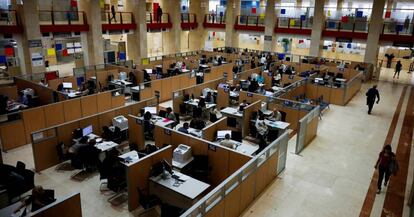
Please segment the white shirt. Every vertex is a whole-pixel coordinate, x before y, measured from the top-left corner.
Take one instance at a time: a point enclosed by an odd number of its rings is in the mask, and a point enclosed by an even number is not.
[[[264,64],[266,61],[266,59],[263,55],[260,60],[260,63]]]
[[[258,133],[263,136],[264,135],[265,135],[268,129],[264,121],[265,120],[261,120],[257,119],[255,125],[256,128]]]

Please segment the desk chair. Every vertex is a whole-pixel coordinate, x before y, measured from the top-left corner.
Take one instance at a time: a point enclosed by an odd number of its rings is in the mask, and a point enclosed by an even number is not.
[[[154,129],[154,125],[149,121],[144,121],[144,138],[147,140],[154,140],[153,129]]]
[[[112,191],[116,194],[106,200],[112,204],[110,205],[117,206],[123,203],[128,199],[127,195],[122,192],[124,192],[127,185],[126,180],[126,174],[124,169],[121,165],[117,164],[117,165],[112,167],[112,168],[109,172],[108,177],[107,188]]]
[[[174,129],[175,127],[176,126],[180,124],[180,117],[179,113],[174,113],[174,114],[176,118],[176,120],[173,126]]]
[[[56,151],[60,164],[58,164],[55,168],[56,171],[65,171],[72,170],[72,168],[69,162],[64,162],[65,161],[69,159],[69,156],[66,154],[64,154],[63,147],[65,146],[63,142],[59,142],[56,147]],[[63,161],[64,163],[62,163]]]
[[[217,121],[218,119],[216,114],[210,113],[210,119],[209,120],[213,123]]]
[[[209,176],[211,169],[209,165],[208,156],[206,155],[194,155],[194,160],[192,161],[190,166],[190,170],[189,170],[191,174],[190,176],[201,181],[208,183],[209,177]]]
[[[93,146],[89,145],[85,146],[83,146],[79,148],[78,152],[78,156],[74,156],[76,157],[78,161],[78,165],[75,165],[75,168],[80,169],[82,170],[78,172],[77,172],[71,176],[71,179],[73,179],[77,181],[82,181],[86,179],[92,173],[98,169],[99,154],[97,149]]]
[[[138,187],[139,203],[142,207],[143,207],[144,211],[137,215],[140,216],[147,213],[155,208],[156,206],[161,204],[161,200],[156,196],[154,195],[150,195],[147,189],[139,189]]]
[[[121,131],[119,127],[115,127],[113,134],[112,141],[114,141],[116,143],[120,144],[124,139],[122,135]]]
[[[286,119],[287,113],[283,111],[279,111],[281,114],[281,120],[282,122],[286,122]]]

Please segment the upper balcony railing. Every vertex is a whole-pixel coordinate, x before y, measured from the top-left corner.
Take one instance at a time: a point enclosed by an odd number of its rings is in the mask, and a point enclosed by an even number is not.
[[[387,35],[406,35],[413,36],[414,34],[414,23],[408,22],[388,21],[386,22],[384,22],[382,32],[382,34]]]
[[[20,22],[18,18],[17,13],[15,10],[2,10],[1,8],[0,13],[0,26],[15,26],[20,25]]]
[[[133,13],[131,12],[117,12],[113,14],[110,12],[102,12],[102,24],[131,24],[136,22],[134,22]]]
[[[225,28],[226,23],[225,22],[225,16],[223,16],[215,14],[206,14],[204,18],[203,26],[207,28]]]
[[[56,11],[40,10],[39,13],[39,21],[40,25],[83,25],[87,24],[85,12],[81,11]]]
[[[197,22],[196,15],[192,13],[181,13],[181,27],[184,29],[190,29],[197,28],[198,24]]]
[[[294,18],[284,17],[280,17],[278,18],[277,19],[277,25],[276,23],[277,28],[281,28],[304,29],[311,29],[313,20],[312,18],[308,18],[302,19],[304,18]]]
[[[157,14],[151,13],[147,13],[146,17],[147,29],[160,29],[171,28],[172,26],[172,25],[169,14],[167,13]]]
[[[242,15],[238,15],[236,19],[235,29],[241,30],[256,31],[263,31],[265,30],[264,17],[256,16]]]
[[[14,10],[0,10],[0,33],[19,33],[23,32],[23,27],[22,29],[21,23],[18,16],[16,11]]]
[[[325,30],[331,31],[350,32],[367,33],[369,28],[369,22],[365,21],[360,21],[356,20],[350,21],[336,20],[332,20],[328,19],[325,23]]]

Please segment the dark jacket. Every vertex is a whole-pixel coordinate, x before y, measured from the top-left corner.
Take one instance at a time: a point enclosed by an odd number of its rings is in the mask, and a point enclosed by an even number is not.
[[[372,103],[374,103],[377,97],[379,101],[380,98],[378,90],[374,88],[370,88],[367,92],[366,94],[367,98],[367,104]]]

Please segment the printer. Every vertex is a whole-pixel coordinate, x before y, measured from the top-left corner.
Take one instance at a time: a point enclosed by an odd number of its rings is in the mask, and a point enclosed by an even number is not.
[[[174,150],[173,155],[173,160],[180,163],[184,163],[191,159],[192,155],[192,152],[191,147],[186,145],[181,144]]]
[[[123,131],[127,129],[128,129],[128,119],[123,116],[118,116],[112,119],[112,124],[115,128],[116,127],[120,128],[121,131]]]

